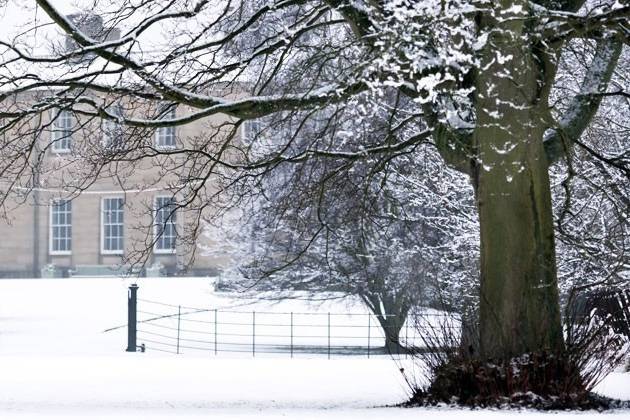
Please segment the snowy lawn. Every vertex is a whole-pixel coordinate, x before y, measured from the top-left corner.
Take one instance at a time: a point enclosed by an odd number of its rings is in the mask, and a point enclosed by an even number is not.
[[[321,357],[299,358],[221,354],[217,356],[196,353],[173,355],[148,352],[144,354],[124,352],[126,332],[123,328],[105,334],[104,329],[126,323],[126,281],[115,279],[67,279],[63,280],[0,280],[0,419],[188,419],[211,418],[380,419],[390,417],[405,419],[501,419],[509,413],[486,410],[426,409],[384,408],[407,399],[407,389],[396,363],[387,357],[334,357],[332,361]],[[208,279],[141,279],[141,297],[207,307],[228,307],[238,304],[234,296],[215,293]],[[617,398],[630,398],[630,375],[618,372],[608,377],[600,387],[601,392]],[[554,418],[630,418],[630,412],[619,411],[605,414],[587,413],[554,413]],[[327,304],[322,311],[362,312],[353,301]],[[510,417],[549,418],[552,414],[533,412],[509,412]],[[274,305],[273,310],[291,309],[318,310],[293,301],[282,308]],[[246,307],[269,311],[270,305],[255,304]]]

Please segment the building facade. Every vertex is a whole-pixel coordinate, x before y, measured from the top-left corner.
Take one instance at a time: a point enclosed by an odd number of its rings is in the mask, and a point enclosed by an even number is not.
[[[176,152],[191,145],[203,133],[218,132],[228,118],[215,117],[183,126],[162,128],[142,133],[130,133],[114,121],[91,118],[88,122],[69,110],[54,110],[29,135],[36,133],[38,146],[43,160],[37,171],[28,180],[11,185],[13,190],[4,203],[4,213],[0,221],[0,277],[41,277],[98,276],[129,274],[148,276],[187,275],[217,275],[223,262],[207,256],[197,246],[204,242],[203,229],[199,229],[203,214],[178,205],[179,195],[187,169],[186,155],[178,156]],[[101,175],[82,168],[90,151],[97,143],[101,156],[109,150],[121,150],[131,138],[152,155],[129,164],[119,162],[103,166]],[[172,118],[187,110],[174,108],[163,114],[165,118]],[[5,136],[27,136],[21,129],[6,131]],[[203,189],[207,194],[213,189],[212,179],[207,179]],[[1,182],[8,188],[9,180]],[[193,233],[188,227],[195,225]]]
[[[182,125],[148,129],[131,128],[116,118],[100,118],[89,112],[82,112],[81,101],[67,105],[59,104],[33,116],[0,124],[0,159],[16,161],[26,169],[13,174],[0,172],[0,277],[27,277],[96,276],[132,273],[139,275],[216,275],[224,262],[218,257],[209,257],[197,248],[204,240],[201,222],[213,210],[209,197],[216,197],[214,178],[204,175],[206,162],[200,162],[183,150],[202,150],[209,153],[228,144],[222,139],[240,136],[239,124],[224,116],[212,116]],[[107,93],[77,89],[76,96],[105,109],[112,116],[146,119],[171,119],[194,113],[194,109],[166,104],[157,105]],[[94,39],[111,40],[120,37],[119,29],[104,27],[102,17],[83,13],[68,16],[82,31]],[[52,88],[4,99],[2,106],[22,110],[33,106],[46,107],[55,92]],[[71,73],[73,66],[102,66],[92,53],[72,56],[65,65]],[[180,202],[192,189],[196,189],[197,203]],[[234,96],[234,88],[217,87],[216,95]],[[61,47],[70,53],[77,45],[67,37]]]

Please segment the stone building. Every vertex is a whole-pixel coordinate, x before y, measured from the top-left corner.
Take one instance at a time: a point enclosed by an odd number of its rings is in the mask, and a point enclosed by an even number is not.
[[[152,157],[128,164],[106,165],[92,183],[84,184],[83,180],[95,175],[80,167],[95,144],[99,144],[96,154],[123,147],[129,135],[113,121],[82,122],[80,117],[67,110],[50,112],[37,131],[39,151],[44,158],[33,176],[12,185],[13,192],[5,202],[0,220],[0,277],[45,277],[113,275],[133,271],[141,275],[215,275],[220,263],[197,249],[197,242],[202,239],[202,232],[186,233],[186,240],[180,240],[180,234],[201,217],[197,212],[188,212],[176,205],[178,182],[183,182],[186,162],[177,162],[178,157]],[[211,121],[198,121],[185,126],[160,128],[143,134],[134,133],[134,142],[141,142],[157,151],[175,152],[185,147],[202,132],[216,131],[222,120],[215,116]],[[11,180],[2,178],[0,188],[8,188]],[[184,110],[172,109],[167,116],[173,117]],[[25,136],[25,134],[9,131],[3,136]],[[204,188],[212,190],[211,179]],[[182,173],[172,173],[174,168],[180,168]]]
[[[191,164],[180,150],[211,147],[197,143],[204,140],[220,144],[225,132],[240,133],[233,121],[226,117],[217,116],[196,120],[189,124],[155,129],[132,129],[112,119],[102,119],[80,112],[81,102],[77,101],[69,107],[57,106],[18,123],[2,124],[0,159],[22,159],[29,170],[12,179],[12,174],[0,173],[0,198],[9,190],[13,191],[0,208],[0,277],[23,277],[100,276],[132,272],[143,275],[215,275],[221,262],[197,250],[203,232],[189,228],[204,218],[204,213],[178,205],[178,192],[194,187],[195,179],[189,178]],[[140,102],[132,103],[123,95],[114,97],[106,92],[77,89],[77,95],[105,106],[110,114],[128,117],[170,119],[189,114],[195,110],[164,104],[156,106]],[[107,41],[118,38],[121,32],[114,28],[105,28],[100,17],[88,14],[76,14],[67,17],[92,38]],[[18,95],[2,102],[4,108],[28,109],[32,103],[44,104],[54,93],[54,88],[42,88],[41,92]],[[83,56],[73,56],[60,71],[72,71],[72,66],[103,66],[91,52]],[[108,162],[107,156],[124,150],[133,157],[133,149],[143,149],[140,159],[98,166],[98,159]],[[234,88],[209,87],[215,95],[234,96]],[[214,185],[212,179],[207,179],[199,195],[212,196]],[[71,52],[77,45],[68,38],[58,46]],[[22,147],[26,156],[20,157]],[[243,126],[243,132],[252,128]]]

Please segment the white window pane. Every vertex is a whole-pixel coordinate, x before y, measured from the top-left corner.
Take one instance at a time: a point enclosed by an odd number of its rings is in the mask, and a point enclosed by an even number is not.
[[[161,147],[172,147],[176,146],[176,127],[162,127],[157,129],[156,134],[156,146]],[[161,119],[172,119],[176,117],[176,109],[172,107],[166,115],[161,116]]]
[[[57,114],[53,115],[52,128],[52,141],[53,139],[52,147],[53,151],[69,151],[72,145],[73,114],[67,110],[60,110]]]
[[[124,248],[123,234],[124,230],[123,218],[124,210],[124,200],[121,198],[107,198],[103,200],[102,208],[104,213],[103,216],[103,224],[102,228],[103,236],[103,251],[109,251],[122,252]]]
[[[66,200],[60,200],[52,202],[51,206],[50,230],[51,240],[51,252],[71,251],[71,239],[72,235],[71,218],[71,202]]]
[[[157,197],[155,200],[155,221],[154,232],[156,236],[155,243],[155,249],[159,251],[166,251],[171,252],[175,250],[176,234],[176,208],[174,199],[170,197]]]

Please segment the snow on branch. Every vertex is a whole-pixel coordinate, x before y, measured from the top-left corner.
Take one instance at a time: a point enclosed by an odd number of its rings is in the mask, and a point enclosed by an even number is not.
[[[607,88],[622,50],[622,43],[614,39],[605,39],[598,41],[594,57],[582,82],[579,93],[572,98],[568,106],[558,122],[556,127],[547,133],[544,140],[545,150],[550,164],[566,154],[571,145],[578,140],[599,108],[603,95]]]
[[[577,13],[554,11],[542,8],[537,8],[537,17],[541,21],[535,33],[541,34],[541,37],[551,42],[555,42],[566,39],[579,37],[592,38],[601,38],[604,34],[608,35],[613,34],[621,39],[625,44],[630,44],[630,26],[628,22],[630,18],[630,6],[622,6],[595,13],[591,13],[584,15]]]

